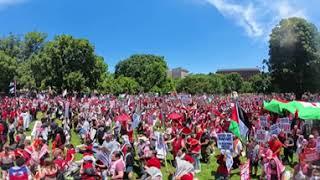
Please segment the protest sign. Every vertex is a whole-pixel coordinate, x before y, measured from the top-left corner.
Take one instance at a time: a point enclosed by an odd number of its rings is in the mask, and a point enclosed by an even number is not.
[[[250,165],[250,162],[248,161],[242,165],[240,165],[240,179],[243,180],[250,180],[250,167],[249,169]]]
[[[319,153],[313,149],[311,148],[305,148],[303,153],[300,154],[300,160],[304,162],[308,162],[317,161],[319,158]]]
[[[266,142],[267,140],[267,131],[263,130],[257,130],[256,133],[256,140],[259,142]]]
[[[219,149],[232,150],[233,148],[233,137],[232,133],[219,133],[217,134],[218,140],[218,147]]]
[[[278,124],[274,124],[270,126],[270,134],[273,134],[278,135],[280,132],[280,128],[279,130]]]
[[[289,118],[285,117],[286,118],[280,118],[278,122],[281,124],[282,123],[286,123],[290,124]]]
[[[320,137],[317,138],[317,143],[316,148],[318,153],[320,153]]]
[[[290,123],[279,123],[278,126],[281,130],[287,133],[289,133],[291,130],[290,131],[291,127]]]
[[[262,128],[265,127],[269,127],[269,122],[268,124],[267,117],[265,116],[260,116],[260,125]]]

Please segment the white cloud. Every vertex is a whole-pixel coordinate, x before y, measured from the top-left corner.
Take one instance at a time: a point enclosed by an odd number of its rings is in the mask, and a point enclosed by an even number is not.
[[[24,2],[27,0],[0,0],[0,8],[3,8],[19,4]]]
[[[272,27],[278,23],[281,19],[291,17],[301,17],[309,19],[306,13],[309,7],[308,8],[308,3],[303,2],[303,0],[239,0],[202,0],[213,6],[224,16],[232,20],[237,24],[243,28],[247,34],[251,37],[261,38],[265,39],[271,31]]]

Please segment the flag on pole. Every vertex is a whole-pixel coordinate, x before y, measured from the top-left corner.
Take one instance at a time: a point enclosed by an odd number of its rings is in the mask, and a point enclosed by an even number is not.
[[[242,109],[238,103],[239,102],[234,102],[236,103],[231,103],[232,112],[231,119],[232,119],[230,123],[229,130],[231,132],[236,136],[242,139],[242,140],[246,140],[247,138],[248,132],[251,127],[251,123],[249,121],[245,111]]]

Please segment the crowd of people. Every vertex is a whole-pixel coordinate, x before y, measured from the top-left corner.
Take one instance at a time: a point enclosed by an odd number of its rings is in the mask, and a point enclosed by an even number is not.
[[[264,95],[216,96],[210,95],[194,96],[183,94],[175,94],[162,96],[146,94],[140,95],[126,95],[114,96],[110,95],[74,96],[54,96],[44,93],[31,97],[22,95],[17,97],[1,97],[0,102],[0,149],[1,179],[17,180],[38,179],[50,180],[69,179],[93,180],[98,179],[164,179],[187,180],[197,179],[197,175],[202,174],[201,164],[215,160],[218,165],[216,169],[212,168],[213,173],[211,179],[233,179],[232,170],[241,168],[248,162],[250,171],[249,177],[253,178],[270,180],[291,179],[320,179],[319,148],[319,126],[311,126],[296,115],[285,112],[281,115],[271,113],[263,109],[263,101],[281,97]],[[222,133],[232,133],[229,127],[233,118],[232,108],[234,104],[243,110],[246,121],[247,133],[242,135],[232,134],[232,149],[218,147],[219,140],[218,135]],[[290,120],[290,129],[286,132],[280,129],[278,133],[271,133],[271,125],[276,124],[283,116]],[[256,136],[259,130],[263,130],[267,133],[263,141]],[[267,118],[267,124],[262,125],[260,118]],[[306,157],[311,150],[316,157]],[[175,167],[172,173],[167,167]],[[164,172],[169,173],[169,177],[165,177]],[[293,167],[292,172],[288,167]]]

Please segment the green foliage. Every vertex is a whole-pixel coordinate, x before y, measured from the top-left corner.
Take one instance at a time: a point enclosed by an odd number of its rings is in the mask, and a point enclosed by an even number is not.
[[[139,87],[139,85],[133,78],[120,76],[114,80],[114,86],[113,93],[116,94],[121,94],[125,93],[130,94],[134,94],[138,93]]]
[[[317,54],[317,49],[319,46],[319,41],[318,39],[319,33],[314,25],[301,18],[289,18],[281,21],[272,31],[269,42],[269,60],[267,63],[272,79],[272,83],[282,92],[294,92],[299,99],[305,91],[316,92],[320,87],[319,79],[320,71],[320,60]]]
[[[239,92],[244,93],[252,93],[253,92],[252,83],[248,81],[244,81],[246,82],[243,82],[242,86]]]
[[[222,76],[213,74],[209,75],[201,74],[197,74],[193,75],[190,75],[178,82],[177,87],[178,92],[184,92],[192,94],[196,94],[209,93],[211,94],[222,93],[224,89],[223,87],[223,83]]]
[[[8,91],[8,85],[9,85],[11,81],[13,81],[16,74],[17,62],[15,58],[12,58],[4,53],[3,51],[0,51],[0,67],[1,71],[0,76],[0,91]]]
[[[56,36],[53,41],[47,43],[43,50],[39,55],[35,56],[32,62],[32,71],[35,75],[36,83],[43,82],[47,86],[55,87],[56,89],[61,91],[64,88],[70,88],[74,90],[83,89],[83,87],[87,87],[91,89],[97,88],[100,81],[107,68],[103,61],[103,58],[95,55],[94,51],[94,47],[90,44],[88,40],[82,39],[76,39],[71,36],[67,35]],[[74,80],[76,82],[70,82]],[[79,82],[81,79],[81,83]]]
[[[235,73],[229,73],[231,74],[226,74],[223,80],[224,80],[224,88],[226,93],[229,93],[233,91],[238,91],[236,92],[240,91],[241,88],[243,84],[244,79],[243,81],[243,78],[239,75],[241,74]]]
[[[9,36],[0,39],[0,51],[2,51],[7,55],[10,57],[17,59],[20,59],[22,55],[22,44],[23,44],[19,36],[11,34],[7,35]]]
[[[265,74],[259,74],[254,76],[250,79],[250,83],[251,81],[253,91],[259,93],[270,93],[272,89],[271,78],[269,74],[263,73]]]
[[[153,87],[157,86],[158,87],[166,80],[168,67],[167,68],[166,60],[165,62],[164,57],[152,55],[133,55],[127,59],[119,62],[116,66],[115,69],[115,76],[117,77],[122,76],[134,78],[136,82],[138,82],[144,92],[146,92],[150,91]]]
[[[43,48],[46,42],[47,34],[40,32],[30,32],[26,34],[25,35],[22,44],[22,57],[24,60],[28,60],[31,56],[39,53]]]
[[[63,77],[63,81],[65,82],[63,89],[68,89],[75,90],[79,92],[83,91],[85,87],[86,81],[86,79],[84,78],[82,73],[78,71],[74,72],[71,72]]]

